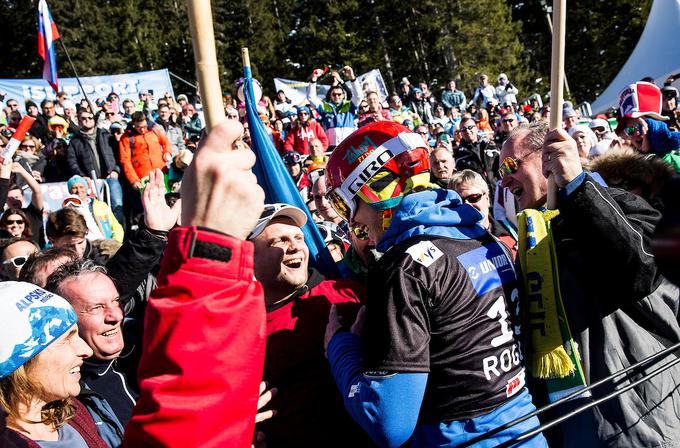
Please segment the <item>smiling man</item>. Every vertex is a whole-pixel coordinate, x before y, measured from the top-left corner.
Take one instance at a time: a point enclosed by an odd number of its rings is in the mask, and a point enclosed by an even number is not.
[[[340,311],[353,318],[359,303],[358,285],[346,280],[334,281],[326,280],[316,271],[308,269],[309,253],[301,228],[308,220],[302,210],[286,204],[270,204],[265,206],[260,219],[249,237],[255,246],[254,265],[255,278],[263,285],[267,317],[267,340],[263,380],[279,390],[269,406],[276,411],[275,417],[260,424],[269,446],[321,446],[344,447],[354,445],[361,446],[364,435],[344,411],[341,397],[334,385],[328,365],[324,358],[323,336],[331,304],[338,304]]]
[[[548,396],[537,399],[555,401],[577,387],[592,384],[648,357],[680,341],[680,327],[677,319],[678,289],[662,278],[658,270],[649,244],[660,215],[646,201],[627,191],[606,187],[595,173],[587,173],[582,169],[576,143],[563,129],[548,132],[547,123],[540,121],[514,131],[502,147],[501,184],[515,195],[521,209],[540,209],[545,204],[549,173],[553,175],[558,188],[557,199],[559,215],[549,220],[555,256],[554,278],[558,279],[564,312],[559,321],[570,331],[580,356],[576,368],[583,375],[553,376],[545,383]],[[680,431],[676,411],[680,405],[680,392],[675,384],[680,371],[674,367],[636,386],[633,391],[618,395],[594,412],[585,411],[560,426],[563,446],[606,446],[610,447],[655,446],[680,442]],[[527,311],[527,321],[534,330],[527,336],[531,353],[540,344],[542,317]],[[576,397],[559,411],[563,413],[591,401],[589,397]],[[621,377],[617,389],[633,385],[633,377]],[[528,310],[537,295],[532,290],[523,308]],[[539,299],[551,292],[538,285]]]
[[[132,411],[139,395],[139,391],[136,378],[137,358],[131,355],[135,347],[126,347],[123,337],[123,324],[124,314],[116,287],[104,268],[89,260],[80,260],[63,265],[48,278],[46,289],[63,297],[72,305],[78,317],[78,333],[93,351],[93,355],[85,361],[81,369],[81,393],[78,398],[87,407],[98,426],[99,433],[112,447],[120,446],[125,426],[132,416]]]

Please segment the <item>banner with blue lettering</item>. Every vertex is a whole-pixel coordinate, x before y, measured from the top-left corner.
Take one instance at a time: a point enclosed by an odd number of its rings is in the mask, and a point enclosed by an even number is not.
[[[137,102],[139,93],[153,91],[155,99],[161,98],[166,91],[174,95],[168,69],[113,75],[84,77],[80,78],[83,88],[92,103],[98,99],[105,99],[109,93],[114,92],[118,94],[122,103],[124,99],[129,98]],[[31,100],[38,104],[45,99],[56,99],[56,94],[44,79],[0,79],[0,92],[7,92],[6,99],[16,99],[23,110],[25,100]],[[67,92],[75,103],[84,98],[79,86],[75,78],[59,78],[60,90]]]

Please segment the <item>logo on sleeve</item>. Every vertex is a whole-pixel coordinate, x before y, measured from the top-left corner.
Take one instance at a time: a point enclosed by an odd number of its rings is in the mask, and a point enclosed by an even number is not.
[[[481,295],[516,279],[512,264],[501,247],[496,243],[492,243],[470,251],[458,256],[458,260],[466,270],[473,286],[479,295]]]
[[[426,267],[428,267],[434,263],[438,259],[444,255],[442,251],[435,246],[431,241],[422,241],[410,247],[406,251],[416,262]]]

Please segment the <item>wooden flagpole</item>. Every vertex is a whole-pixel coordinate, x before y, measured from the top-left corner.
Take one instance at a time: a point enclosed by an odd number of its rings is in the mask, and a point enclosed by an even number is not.
[[[565,50],[566,8],[566,0],[553,0],[553,24],[552,43],[551,74],[550,121],[549,125],[551,130],[556,129],[561,129],[562,125],[562,114],[563,92],[565,74],[564,72]],[[547,208],[553,210],[557,208],[557,187],[554,180],[553,174],[550,174],[548,181],[547,202]]]
[[[226,119],[224,109],[220,84],[210,0],[187,0],[188,15],[195,59],[196,71],[204,114],[206,121],[206,127],[208,132],[217,124]]]

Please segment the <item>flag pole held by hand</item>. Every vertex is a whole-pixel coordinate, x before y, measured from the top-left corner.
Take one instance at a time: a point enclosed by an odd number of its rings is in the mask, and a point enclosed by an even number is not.
[[[549,125],[551,130],[562,128],[562,110],[564,77],[565,45],[566,11],[566,0],[553,0],[553,26],[552,43],[551,74],[550,121]],[[554,175],[550,174],[548,180],[547,203],[547,208],[553,210],[557,208],[557,187],[554,179]]]
[[[210,0],[187,0],[188,14],[194,52],[197,78],[198,77],[201,99],[208,133],[216,125],[226,119],[223,104],[217,60]]]

